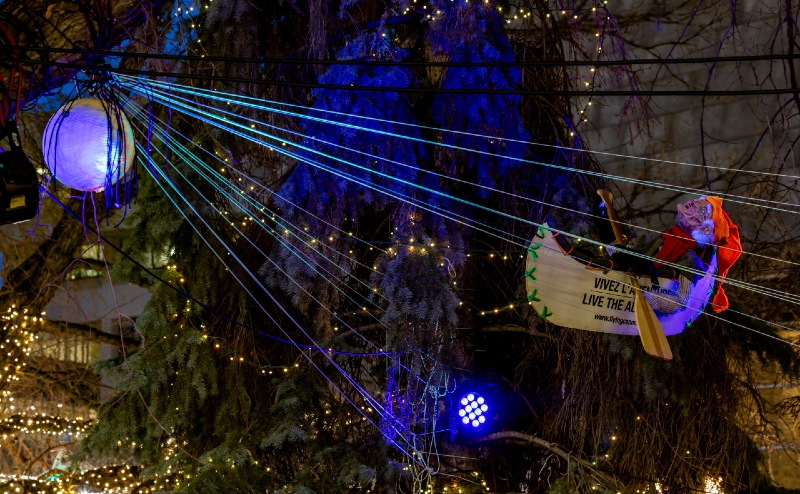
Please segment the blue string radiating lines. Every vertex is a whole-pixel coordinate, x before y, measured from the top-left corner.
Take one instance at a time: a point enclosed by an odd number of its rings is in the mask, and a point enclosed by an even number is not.
[[[240,209],[246,214],[250,214],[249,211],[244,208],[242,208],[238,200],[239,198],[235,196],[230,195],[220,188],[214,183],[215,188],[222,193],[223,193],[228,200],[235,205],[240,206]],[[230,187],[241,193],[242,191],[230,184],[225,178],[220,175],[214,170],[207,166],[207,169],[211,170],[217,179],[222,181]],[[372,406],[379,410],[382,409],[381,404],[369,396],[364,396],[365,400]],[[173,170],[179,174],[195,191],[203,197],[193,184],[189,181],[187,177],[177,169],[173,167]],[[235,229],[238,233],[245,237],[257,250],[263,254],[260,250],[256,245],[252,243],[248,237],[231,222],[231,224]],[[208,181],[213,183],[208,176],[204,174],[199,170],[195,167],[192,168],[199,173]],[[206,200],[206,201],[217,213],[221,213],[210,201]],[[160,176],[164,177],[165,176],[156,169],[154,176]],[[141,110],[135,112],[136,116],[143,118]],[[160,136],[163,131],[160,129],[156,129],[156,136]],[[162,153],[156,148],[162,158],[166,159],[166,156]],[[183,158],[188,158],[186,162],[192,161],[192,159],[187,157]],[[355,385],[355,382],[350,379],[353,384]],[[251,219],[255,219],[255,218],[251,216]],[[279,236],[277,240],[280,240]],[[182,149],[186,149],[184,148],[181,146]],[[262,224],[261,226],[265,228]],[[340,370],[344,372],[341,368]],[[204,224],[208,224],[204,222]]]
[[[741,170],[715,166],[652,158],[648,158],[608,152],[589,150],[567,146],[525,141],[511,138],[490,136],[469,132],[417,124],[343,112],[284,102],[275,101],[240,94],[230,93],[150,79],[146,79],[120,74],[118,78],[138,81],[145,80],[150,84],[177,91],[197,95],[246,107],[310,120],[315,118],[303,113],[290,112],[276,107],[284,107],[295,108],[301,111],[308,111],[351,118],[434,131],[487,139],[524,144],[532,146],[556,149],[561,151],[586,153],[644,161],[718,170],[722,172],[731,172],[800,180],[800,176],[751,170]],[[372,131],[369,127],[354,126],[338,121],[326,119],[319,119],[319,121],[335,125],[349,126],[363,130]],[[411,138],[402,134],[398,134],[393,137]],[[256,103],[247,103],[249,100]]]
[[[237,100],[235,95],[213,91],[192,88],[175,84],[147,81],[150,90],[167,98],[169,102],[190,101],[195,104],[199,103],[173,95],[173,91],[200,97],[204,97],[229,104],[233,102],[241,106],[312,121],[414,141],[430,145],[492,157],[506,159],[523,164],[532,164],[574,173],[582,174],[674,192],[708,194],[707,190],[637,179],[543,162],[514,156],[507,156],[487,151],[472,149],[461,146],[390,132],[383,130],[312,116],[306,114],[282,110],[269,106],[248,103]],[[799,204],[744,196],[718,191],[714,191],[716,195],[727,197],[729,201],[745,205],[800,215],[800,211],[784,209],[747,202],[746,200],[757,201],[791,207],[800,207]],[[508,139],[465,132],[452,131],[444,129],[381,119],[373,119],[378,121],[445,132],[452,132],[492,140],[506,140],[512,142],[521,142],[514,139]],[[265,127],[275,127],[261,121],[249,118],[218,108],[202,105],[219,112],[249,121]],[[132,80],[138,83],[122,83],[131,88],[136,86],[143,80],[121,75],[122,80]],[[800,177],[751,171],[751,173],[793,179],[800,179]],[[562,151],[577,152],[585,150],[569,147],[553,146]],[[294,105],[285,106],[299,106],[306,109],[330,113],[340,113]],[[356,115],[344,114],[352,118],[372,118]],[[156,86],[167,88],[167,92],[152,88]],[[295,133],[287,129],[279,129],[284,132]],[[738,171],[725,168],[720,169],[727,171]],[[527,141],[527,145],[539,145]],[[637,159],[636,157],[620,155],[629,158]],[[478,187],[486,187],[476,184],[472,184]],[[284,103],[273,103],[278,106]],[[711,166],[708,168],[720,168]]]
[[[171,98],[165,101],[157,96],[153,96],[158,102],[167,105],[192,117],[283,154],[299,161],[306,163],[374,190],[382,190],[379,186],[363,182],[357,178],[296,154],[286,148],[287,146],[301,149],[370,174],[377,175],[387,180],[400,182],[404,186],[416,188],[428,193],[513,220],[537,227],[544,227],[541,224],[500,211],[421,185],[400,179],[393,176],[337,157],[314,149],[264,132],[210,113],[197,109]],[[727,283],[791,303],[800,303],[800,296],[748,283],[727,277]],[[603,243],[567,232],[547,227],[552,231],[596,245],[606,247]],[[280,142],[282,146],[276,146],[230,127],[229,124],[256,135]],[[427,210],[427,208],[414,198],[399,198],[392,192],[383,190],[383,192]],[[654,257],[638,254],[634,254],[640,257],[655,261]],[[695,274],[705,274],[695,269],[688,269]],[[227,112],[222,112],[238,118],[238,115]],[[664,264],[670,266],[676,266],[670,263]]]
[[[332,169],[311,160],[309,160],[290,151],[273,146],[258,140],[254,140],[252,137],[230,128],[224,127],[223,128],[234,134],[264,145],[285,154],[290,157],[309,164],[320,167],[325,170],[337,175],[342,176],[362,185],[368,187],[372,187],[375,189],[391,195],[398,200],[414,200],[407,196],[393,194],[379,186],[375,186],[371,184],[365,184],[357,179],[359,178],[340,173],[338,170]],[[775,323],[743,313],[736,311],[732,311],[750,318],[757,320],[782,329],[791,329]],[[739,324],[728,321],[731,324],[741,327],[750,331],[756,332],[783,342],[792,344],[781,339]],[[594,242],[589,239],[584,238],[564,232],[560,232],[589,242]],[[469,224],[469,219],[460,215],[456,215],[468,221],[455,220],[465,224]],[[431,211],[449,218],[454,219],[442,212],[429,209]],[[486,232],[494,236],[507,240],[509,238]],[[199,117],[202,120],[208,123],[213,123],[206,119]],[[523,247],[526,244],[511,242]],[[717,319],[725,320],[710,314],[708,315]],[[425,209],[425,205],[416,205]],[[506,236],[509,233],[503,232]],[[210,155],[212,154],[205,151]],[[220,176],[220,178],[225,178]],[[521,237],[516,237],[521,239]],[[642,256],[646,258],[647,256]]]
[[[460,179],[432,171],[412,166],[379,156],[326,141],[316,138],[312,138],[312,142],[322,144],[339,149],[366,156],[372,159],[408,168],[438,177],[505,195],[514,198],[536,203],[542,205],[568,211],[575,214],[596,218],[597,216],[587,212],[575,210],[543,201]],[[304,134],[265,123],[211,106],[196,102],[185,98],[177,97],[171,94],[155,90],[149,94],[153,95],[157,94],[162,96],[167,95],[168,101],[161,103],[168,106],[172,102],[185,102],[250,122],[250,127],[230,121],[226,117],[222,117],[222,122],[231,123],[239,127],[252,132],[255,127],[254,121],[260,126],[274,129],[284,133],[305,138]],[[254,131],[261,136],[278,141],[282,146],[293,145],[307,151],[306,147],[264,132]],[[792,265],[800,266],[800,263],[745,251],[741,251],[743,254]],[[367,131],[380,133],[389,136],[402,137],[399,135],[362,127],[355,127],[337,122],[324,121],[334,125],[342,125]],[[621,223],[626,226],[653,233],[662,233],[655,230],[629,223]],[[555,165],[544,165],[561,169],[576,171],[576,169],[567,167],[559,167]],[[774,208],[742,202],[742,204],[748,204],[755,207],[770,209]],[[312,152],[327,158],[327,154],[312,149]],[[193,107],[184,104],[180,105],[188,111],[193,111]],[[618,176],[603,174],[603,176],[611,178],[618,178]],[[213,117],[215,114],[197,110]],[[690,189],[694,192],[707,193],[696,189]],[[656,183],[654,182],[639,181],[643,183]],[[468,148],[457,148],[465,151]],[[730,249],[724,246],[718,248]],[[433,143],[433,141],[424,141],[428,143]],[[281,153],[281,149],[274,148]],[[408,137],[404,137],[408,139],[417,139]],[[219,121],[220,117],[214,117]],[[732,200],[730,202],[741,202]],[[791,205],[790,203],[780,203]],[[676,191],[678,189],[669,189]],[[319,121],[325,120],[315,119]]]

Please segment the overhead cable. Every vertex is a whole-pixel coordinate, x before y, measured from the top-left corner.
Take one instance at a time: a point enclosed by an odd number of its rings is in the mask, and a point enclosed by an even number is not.
[[[467,89],[428,88],[337,85],[234,77],[204,74],[197,74],[108,67],[96,68],[77,63],[54,62],[14,57],[13,61],[30,64],[90,71],[100,71],[121,74],[210,81],[307,89],[329,89],[353,91],[394,92],[432,94],[461,94],[468,95],[483,94],[520,96],[525,95],[536,96],[565,97],[569,96],[588,97],[623,96],[646,96],[650,97],[663,96],[759,96],[793,94],[799,89],[787,88],[743,90],[576,90],[535,90]]]
[[[260,58],[246,58],[165,54],[158,53],[124,52],[103,50],[55,48],[24,46],[14,46],[15,51],[46,53],[72,54],[126,58],[203,62],[223,62],[237,64],[254,64],[275,65],[279,64],[298,65],[354,65],[420,67],[569,67],[584,66],[588,67],[638,65],[665,65],[750,62],[800,59],[800,54],[737,55],[733,56],[657,59],[599,60],[551,60],[499,62],[413,61],[359,60],[323,60]]]

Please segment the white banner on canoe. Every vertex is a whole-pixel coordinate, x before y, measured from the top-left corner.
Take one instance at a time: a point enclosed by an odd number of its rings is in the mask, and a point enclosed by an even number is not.
[[[634,336],[638,335],[634,311],[636,300],[627,275],[616,271],[606,271],[588,266],[565,253],[554,238],[552,232],[541,227],[528,250],[525,276],[529,301],[540,316],[559,326],[584,330]],[[656,313],[667,336],[680,333],[702,313],[711,295],[716,269],[716,255],[713,256],[705,276],[699,278],[692,287],[683,308],[672,314]],[[659,294],[674,295],[679,284],[676,280],[659,278]],[[642,278],[639,283],[644,291],[652,291],[650,280]]]

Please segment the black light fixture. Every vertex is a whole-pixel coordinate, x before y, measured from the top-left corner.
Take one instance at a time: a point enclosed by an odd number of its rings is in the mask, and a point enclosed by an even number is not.
[[[22,150],[18,129],[14,121],[7,121],[4,126],[0,127],[0,140],[8,136],[10,147],[8,151],[0,153],[0,200],[0,225],[23,222],[34,218],[37,214],[39,203],[38,177],[35,168]]]

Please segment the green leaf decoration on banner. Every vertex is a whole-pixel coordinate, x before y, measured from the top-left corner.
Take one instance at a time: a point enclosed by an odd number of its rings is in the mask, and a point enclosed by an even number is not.
[[[538,302],[542,300],[537,297],[538,290],[534,289],[528,296],[527,298],[529,302]]]
[[[529,268],[531,269],[526,270],[524,275],[534,281],[536,281],[536,279],[534,275],[534,271],[536,270],[536,267]]]
[[[530,255],[531,255],[533,259],[537,259],[539,255],[535,252],[541,247],[541,244],[533,244],[529,245],[528,250],[528,251]]]
[[[553,312],[548,312],[547,308],[545,305],[542,311],[539,315],[542,319],[546,319],[554,314],[551,313]]]
[[[539,226],[537,229],[537,231],[536,235],[541,238],[545,238],[546,231],[543,227]]]

